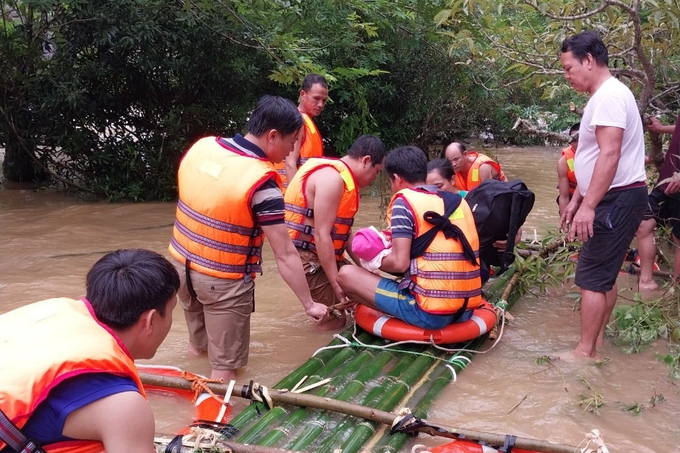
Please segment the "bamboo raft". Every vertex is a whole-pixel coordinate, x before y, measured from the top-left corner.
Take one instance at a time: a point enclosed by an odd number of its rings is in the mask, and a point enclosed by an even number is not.
[[[224,451],[245,452],[297,451],[324,453],[354,453],[358,452],[393,453],[401,451],[414,433],[398,432],[390,433],[390,427],[400,408],[409,408],[416,420],[423,420],[435,399],[469,363],[474,353],[488,341],[488,334],[463,344],[450,346],[461,350],[451,353],[429,344],[409,344],[385,348],[385,341],[358,328],[353,337],[355,327],[351,326],[335,340],[275,385],[270,392],[275,405],[268,411],[262,403],[253,403],[236,416],[220,431],[221,437],[199,447]],[[488,301],[505,310],[513,305],[520,297],[511,290],[519,275],[512,266],[485,290]],[[498,448],[503,446],[506,436],[445,427],[435,427],[424,423],[421,427],[411,429],[451,439],[462,437],[483,441]],[[515,447],[534,451],[563,453],[577,451],[575,447],[559,445],[537,440],[517,438]],[[297,386],[311,387],[315,384],[321,384],[306,394],[290,392]],[[157,438],[158,451],[163,451],[170,438],[161,436]],[[224,395],[226,385],[208,384],[210,388]],[[158,385],[152,376],[142,375],[143,382]],[[166,385],[180,388],[182,383],[166,381]],[[192,385],[187,381],[183,388],[189,389]],[[185,451],[194,451],[193,447],[185,447]]]

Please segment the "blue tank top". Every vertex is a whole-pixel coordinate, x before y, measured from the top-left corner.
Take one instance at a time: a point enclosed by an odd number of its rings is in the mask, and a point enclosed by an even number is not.
[[[70,413],[95,401],[114,394],[131,391],[140,393],[132,378],[119,376],[108,373],[86,373],[65,380],[52,389],[46,399],[41,402],[21,430],[25,436],[39,442],[42,446],[57,442],[74,440],[62,435],[65,421]],[[3,452],[9,450],[3,448]]]

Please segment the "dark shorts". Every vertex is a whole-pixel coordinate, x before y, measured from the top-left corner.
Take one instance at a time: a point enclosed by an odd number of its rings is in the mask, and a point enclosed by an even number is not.
[[[656,188],[649,194],[648,210],[645,216],[645,220],[652,218],[656,220],[657,224],[661,225],[665,225],[669,224],[672,228],[673,237],[680,238],[680,194],[666,195],[662,189]]]
[[[634,188],[608,192],[595,209],[595,217],[593,226],[594,236],[583,243],[576,269],[575,284],[582,289],[597,292],[606,292],[612,289],[622,265],[628,248],[647,210],[648,204],[647,187]]]

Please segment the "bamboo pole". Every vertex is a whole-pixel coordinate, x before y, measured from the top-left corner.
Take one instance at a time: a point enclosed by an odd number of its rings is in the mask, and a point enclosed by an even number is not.
[[[314,374],[320,369],[328,365],[332,361],[336,361],[338,349],[326,349],[313,356],[306,362],[276,384],[273,388],[280,389],[290,389],[306,375],[310,376]],[[348,329],[339,334],[346,339],[350,339],[352,332]],[[343,343],[340,339],[335,339],[327,346],[335,346]],[[368,333],[361,336],[362,341],[370,341],[371,337]]]
[[[353,355],[359,354],[357,350],[347,348],[342,350],[332,349],[322,351],[275,385],[275,388],[280,389],[292,388],[303,376],[308,376],[308,383],[315,383],[328,376]],[[258,416],[257,410],[255,405],[250,405],[239,414],[231,420],[230,424],[238,430],[242,429],[250,423]],[[368,334],[358,337],[364,341],[369,342],[376,339]],[[348,330],[341,335],[346,338],[352,334]],[[340,344],[342,342],[336,339],[331,342],[330,345]]]
[[[318,390],[316,396],[321,397],[326,397],[336,388],[346,381],[348,376],[352,375],[362,368],[369,360],[373,358],[373,353],[368,350],[362,350],[354,358],[333,377],[331,384],[323,387]],[[268,433],[262,439],[257,441],[257,444],[265,446],[275,446],[284,436],[289,437],[291,431],[297,427],[301,421],[306,420],[308,413],[306,408],[301,407],[297,409],[285,420],[279,426]],[[238,441],[244,441],[239,437]]]
[[[400,378],[381,399],[376,405],[376,409],[383,411],[389,411],[395,408],[397,405],[407,393],[412,385],[419,380],[421,376],[427,372],[436,360],[430,356],[419,356]],[[362,423],[355,427],[350,437],[342,444],[342,453],[356,453],[362,446],[375,432],[375,424]]]
[[[394,368],[388,372],[385,378],[386,386],[372,388],[364,397],[360,405],[367,407],[374,407],[383,395],[390,390],[393,385],[397,384],[399,378],[411,365],[415,360],[415,356],[411,354],[405,354],[398,358]],[[345,415],[338,423],[334,430],[321,442],[317,449],[317,453],[329,453],[335,451],[335,446],[341,443],[339,439],[343,439],[347,437],[350,430],[354,428],[356,420],[353,416]],[[418,348],[412,348],[414,351],[422,349],[422,347]]]
[[[426,394],[415,407],[413,412],[415,416],[421,419],[425,417],[432,403],[443,389],[451,382],[452,374],[441,364],[439,376],[435,379]],[[522,439],[522,444],[516,444],[517,447],[535,451],[563,453],[577,451],[576,447],[562,445],[531,439]],[[376,453],[390,453],[401,449],[409,438],[405,433],[394,433]],[[511,268],[514,273],[507,283],[500,299],[508,301],[508,309],[520,298],[517,294],[512,294],[512,289],[518,280],[520,273]],[[500,435],[495,439],[491,436],[486,436],[482,439],[459,430],[458,433],[475,440],[481,440],[491,445],[502,446],[504,442],[504,436]],[[470,348],[475,349],[483,344],[485,338],[479,338]],[[499,285],[495,284],[488,290],[490,294],[499,292]],[[461,371],[463,367],[454,361],[453,365],[457,372]],[[469,356],[472,354],[465,353],[461,355]],[[427,429],[422,431],[428,433]]]
[[[394,357],[394,353],[387,351],[383,351],[375,356],[373,361],[336,395],[334,398],[340,401],[348,401],[353,397],[365,389],[367,381],[374,378]],[[323,432],[323,430],[330,417],[327,412],[321,412],[311,420],[304,421],[307,425],[299,436],[285,447],[294,450],[303,450],[309,447]]]

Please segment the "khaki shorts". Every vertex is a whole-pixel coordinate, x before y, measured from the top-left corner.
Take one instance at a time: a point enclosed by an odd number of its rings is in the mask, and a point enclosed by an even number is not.
[[[173,263],[179,274],[181,284],[178,293],[178,301],[184,311],[191,346],[198,351],[208,351],[209,362],[213,370],[233,370],[245,366],[248,360],[250,335],[250,317],[254,309],[254,281],[246,282],[242,279],[237,280],[221,279],[190,270],[191,282],[197,298],[190,296],[185,277],[185,266],[174,259]]]
[[[318,255],[314,252],[297,248],[299,254],[302,262],[308,285],[313,300],[320,303],[330,306],[339,302],[332,286],[319,260]],[[342,262],[337,266],[340,267],[346,263]]]

